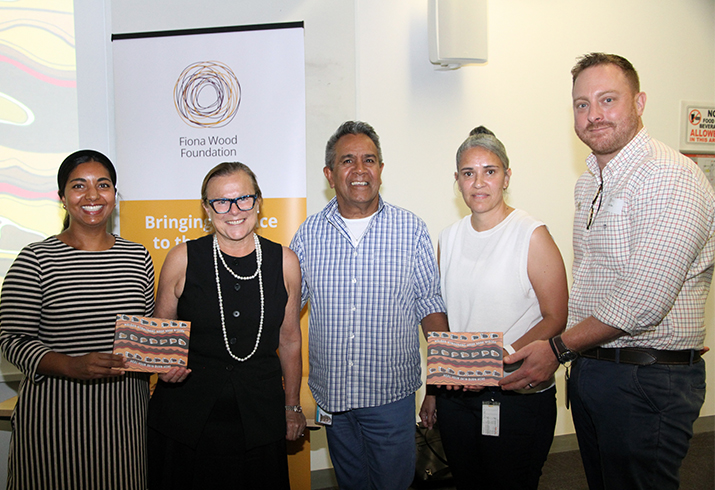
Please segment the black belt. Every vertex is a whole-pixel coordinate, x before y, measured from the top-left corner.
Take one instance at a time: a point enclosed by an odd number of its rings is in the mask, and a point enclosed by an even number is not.
[[[701,357],[699,350],[690,350],[670,351],[641,348],[605,348],[597,347],[580,353],[580,356],[591,359],[604,360],[619,363],[642,365],[662,364],[671,365],[691,365],[700,361]]]

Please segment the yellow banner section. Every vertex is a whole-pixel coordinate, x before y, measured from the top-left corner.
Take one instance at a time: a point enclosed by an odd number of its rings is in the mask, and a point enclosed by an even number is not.
[[[149,251],[153,259],[157,280],[165,258],[169,250],[180,243],[203,236],[208,233],[205,229],[207,218],[199,200],[163,200],[121,201],[119,215],[122,238],[143,244]],[[264,237],[287,246],[300,225],[306,219],[306,198],[267,198],[261,203],[257,230],[260,235]]]

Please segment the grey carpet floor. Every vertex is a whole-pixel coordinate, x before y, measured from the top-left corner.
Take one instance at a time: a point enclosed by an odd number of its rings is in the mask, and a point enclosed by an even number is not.
[[[689,451],[681,467],[681,481],[680,490],[715,490],[715,431],[697,433],[691,441]],[[539,490],[589,490],[586,481],[580,457],[578,451],[567,451],[558,453],[551,453],[545,464],[539,486]],[[441,487],[431,487],[445,490],[455,490],[450,485]],[[339,490],[334,487],[321,490]]]

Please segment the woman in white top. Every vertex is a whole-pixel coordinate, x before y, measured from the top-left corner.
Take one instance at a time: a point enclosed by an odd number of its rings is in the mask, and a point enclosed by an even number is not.
[[[439,257],[442,291],[446,304],[450,330],[455,332],[502,331],[506,349],[518,350],[534,340],[550,338],[564,330],[567,317],[567,282],[562,256],[544,224],[506,204],[502,196],[509,184],[511,171],[504,146],[487,128],[480,127],[473,130],[458,150],[456,180],[465,202],[472,213],[443,231],[439,239]],[[494,388],[442,391],[437,397],[428,394],[420,412],[424,425],[433,426],[438,411],[442,441],[458,489],[489,488],[536,489],[552,441],[556,417],[555,388],[552,380],[519,392],[509,392]],[[490,404],[490,411],[498,414],[499,436],[482,435],[482,406]]]

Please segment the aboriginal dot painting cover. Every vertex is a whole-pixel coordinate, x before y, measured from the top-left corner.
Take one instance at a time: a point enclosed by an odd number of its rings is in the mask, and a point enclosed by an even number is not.
[[[503,338],[501,332],[428,332],[427,384],[438,385],[462,385],[496,386],[503,375]]]
[[[187,367],[190,330],[190,322],[121,314],[117,314],[113,353],[127,358],[130,362],[126,370],[133,371],[160,373],[168,371],[173,367]]]

